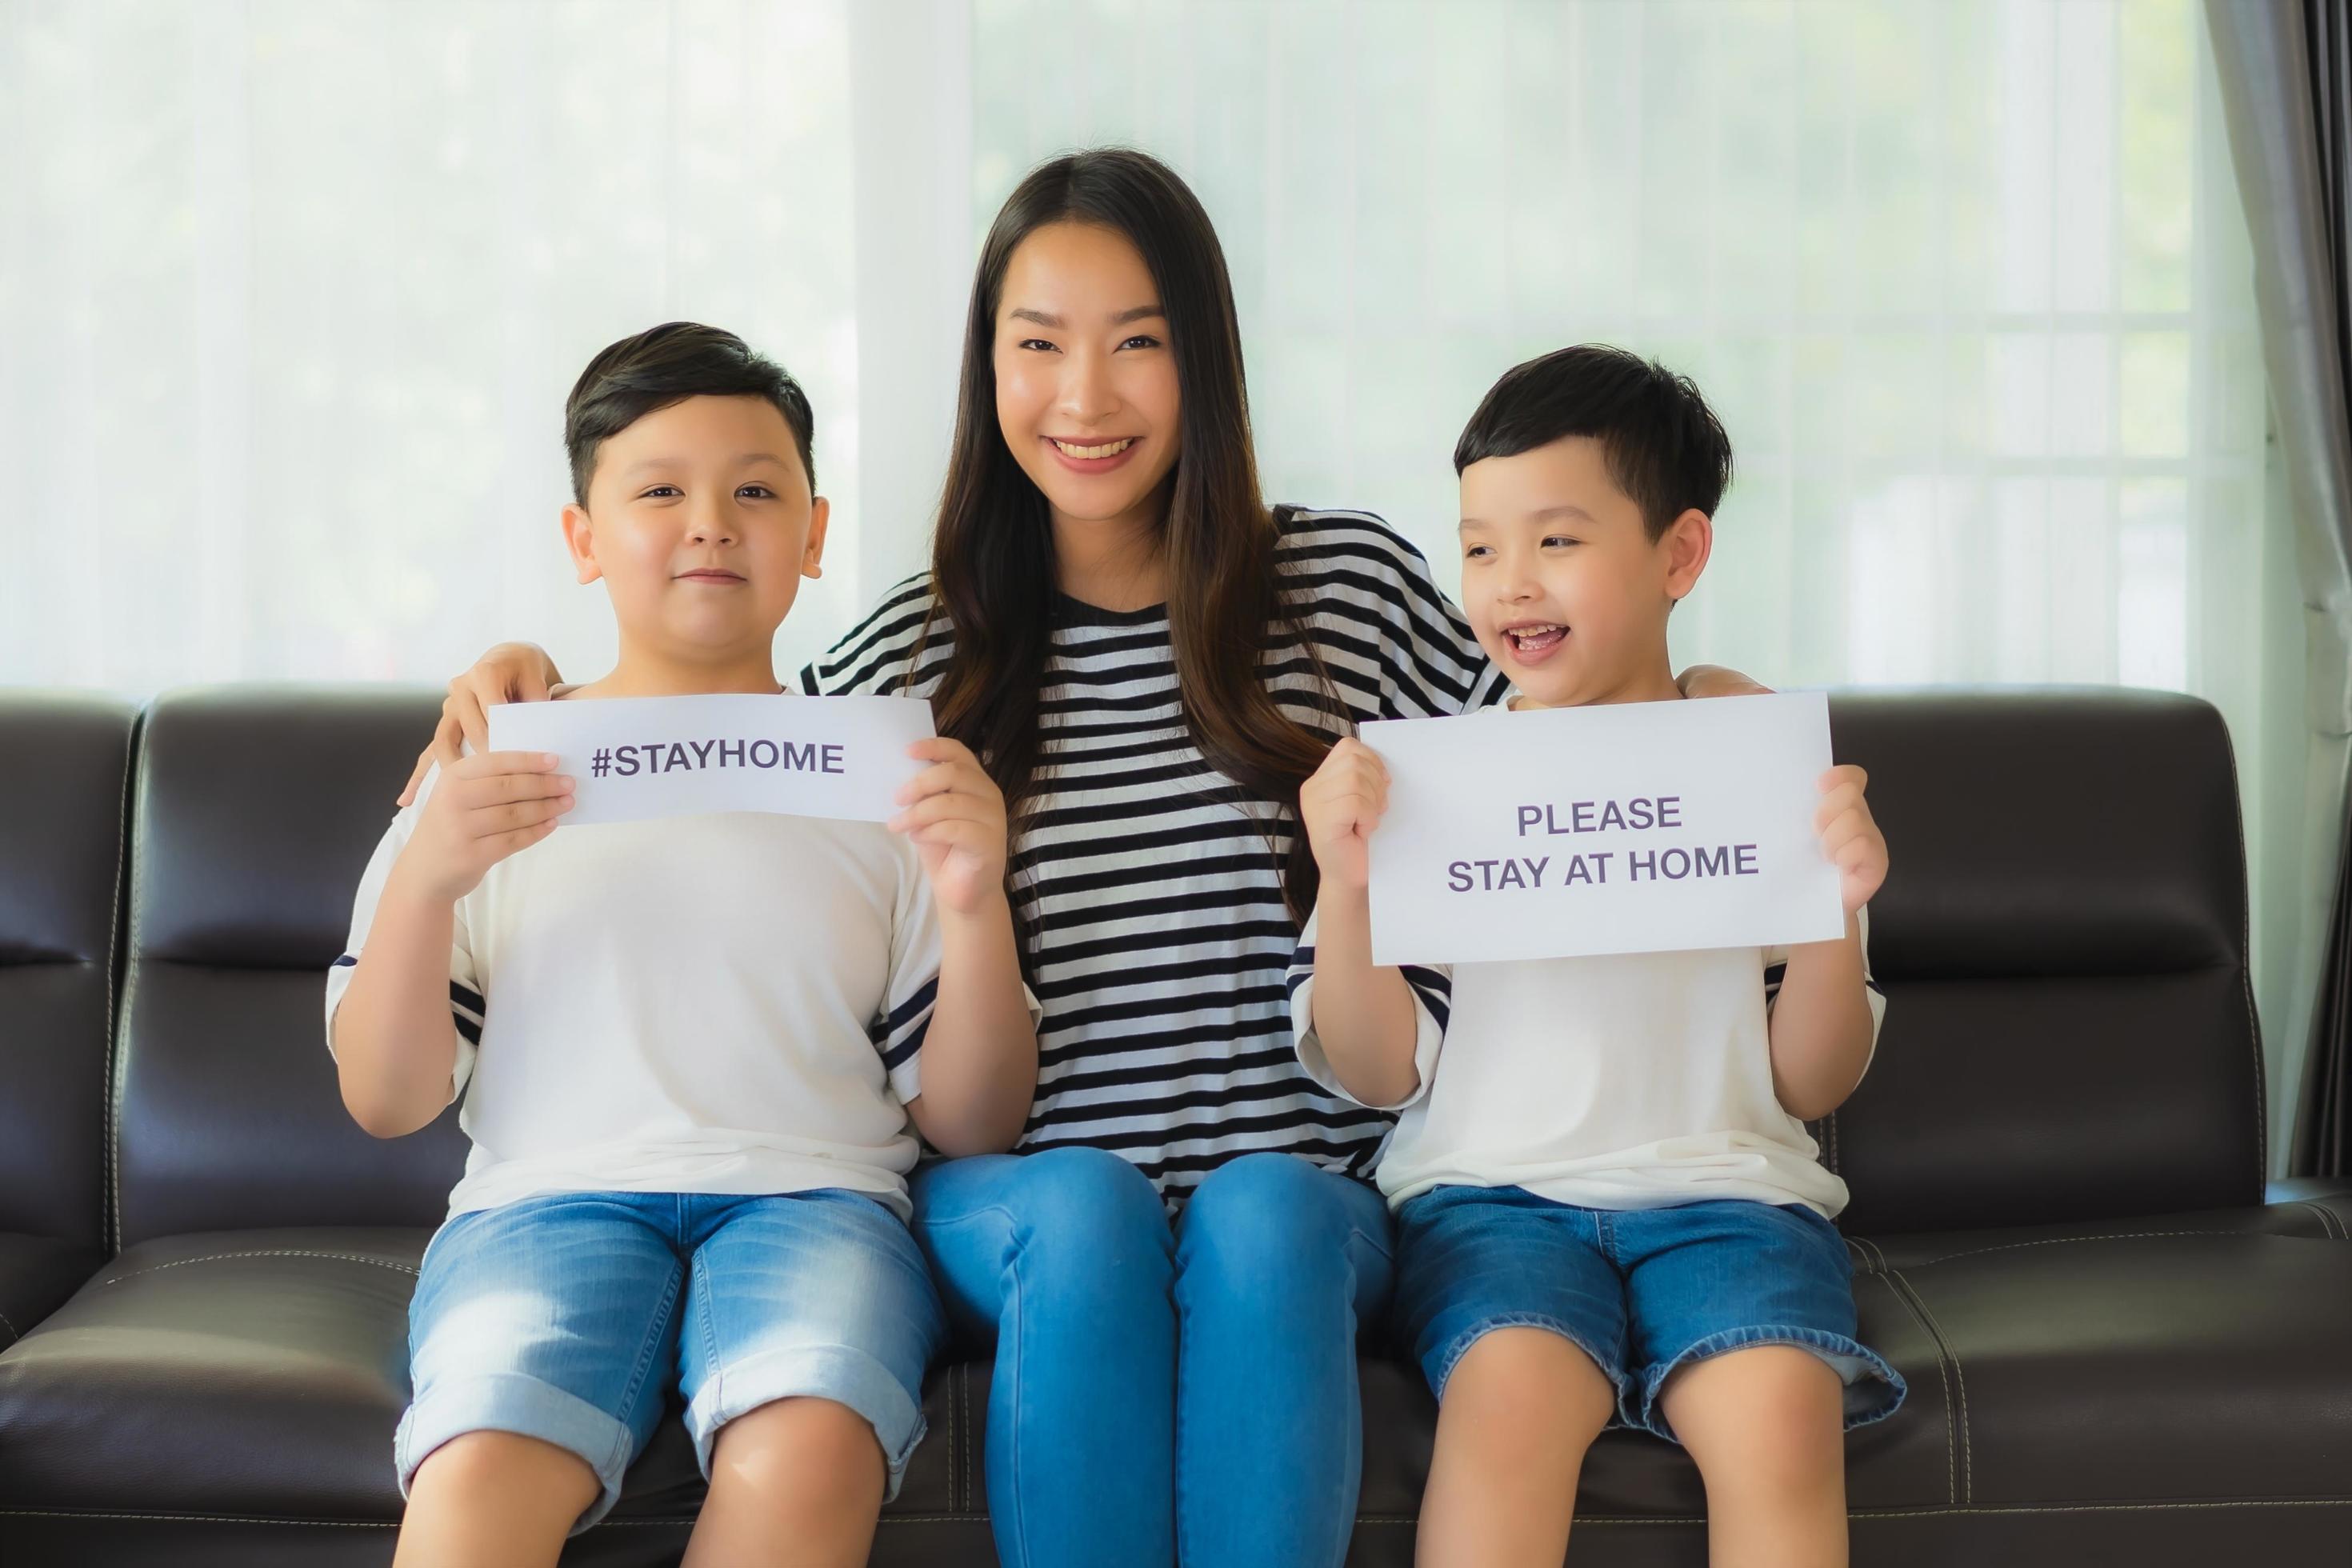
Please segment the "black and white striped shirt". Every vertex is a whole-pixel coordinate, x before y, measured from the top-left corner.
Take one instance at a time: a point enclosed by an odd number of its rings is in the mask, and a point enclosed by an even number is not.
[[[1031,982],[1042,1005],[1040,1086],[1020,1147],[1098,1146],[1132,1161],[1175,1201],[1224,1160],[1256,1151],[1287,1152],[1360,1174],[1368,1169],[1391,1119],[1330,1094],[1306,1076],[1292,1047],[1285,975],[1299,934],[1285,906],[1280,868],[1296,823],[1290,811],[1257,797],[1208,764],[1183,724],[1165,607],[1110,613],[1060,595],[1040,708],[1042,777],[1027,824],[1012,848],[1013,898],[1038,931]],[[1325,670],[1354,721],[1454,714],[1493,700],[1505,688],[1415,549],[1370,514],[1281,510],[1277,562]],[[801,678],[809,693],[933,693],[952,653],[944,625],[921,635],[930,599],[926,578],[905,581]],[[1264,665],[1269,690],[1299,722],[1338,738],[1311,665],[1292,647],[1277,647]]]

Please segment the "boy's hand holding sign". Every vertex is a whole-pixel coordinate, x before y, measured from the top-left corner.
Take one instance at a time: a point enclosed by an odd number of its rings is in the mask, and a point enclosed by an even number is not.
[[[416,829],[398,864],[402,884],[422,897],[451,903],[473,891],[494,865],[551,835],[572,805],[573,779],[556,772],[561,759],[550,752],[507,750],[470,755],[436,775],[420,811]]]
[[[1670,701],[1609,705],[1365,725],[1362,740],[1342,741],[1301,791],[1301,817],[1326,879],[1340,889],[1369,889],[1375,963],[1435,963],[1809,942],[1834,939],[1885,878],[1887,853],[1865,802],[1860,769],[1830,767],[1825,698],[1815,692],[1716,703]]]

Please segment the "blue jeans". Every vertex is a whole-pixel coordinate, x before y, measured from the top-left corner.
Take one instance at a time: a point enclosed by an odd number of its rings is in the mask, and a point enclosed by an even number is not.
[[[916,1229],[956,1328],[996,1347],[986,1436],[986,1482],[998,1553],[1005,1568],[1163,1568],[1179,1561],[1194,1568],[1339,1568],[1353,1527],[1360,1466],[1361,1418],[1356,1371],[1358,1327],[1379,1314],[1391,1285],[1391,1228],[1383,1200],[1370,1187],[1288,1154],[1247,1154],[1211,1173],[1171,1227],[1155,1188],[1130,1163],[1101,1151],[1070,1148],[948,1162],[919,1169],[911,1182]]]
[[[1667,1378],[1684,1365],[1748,1346],[1771,1342],[1801,1346],[1829,1364],[1845,1385],[1845,1425],[1863,1426],[1892,1415],[1906,1393],[1903,1380],[1882,1357],[1860,1343],[1846,1245],[1832,1223],[1806,1205],[1719,1200],[1644,1210],[1604,1210],[1554,1202],[1518,1188],[1445,1185],[1412,1198],[1399,1211],[1402,1260],[1395,1306],[1395,1325],[1439,1399],[1455,1365],[1476,1340],[1500,1327],[1537,1327],[1567,1338],[1591,1358],[1618,1393],[1617,1423],[1676,1441],[1657,1398]]]
[[[880,1201],[861,1194],[826,1189],[772,1196],[604,1193],[552,1194],[452,1216],[428,1244],[410,1311],[414,1396],[394,1439],[402,1493],[432,1450],[464,1433],[491,1429],[531,1436],[575,1453],[598,1475],[602,1492],[573,1529],[594,1523],[617,1500],[625,1469],[652,1437],[673,1383],[688,1398],[687,1421],[706,1478],[719,1430],[731,1419],[787,1395],[827,1398],[859,1413],[876,1430],[894,1496],[907,1458],[923,1433],[920,1379],[946,1335],[939,1300],[907,1228]]]

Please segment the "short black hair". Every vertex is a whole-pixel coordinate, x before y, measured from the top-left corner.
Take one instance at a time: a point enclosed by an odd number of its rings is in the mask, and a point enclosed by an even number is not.
[[[584,506],[598,452],[603,442],[650,414],[695,395],[754,395],[765,398],[779,410],[793,431],[808,481],[814,493],[813,411],[803,387],[780,364],[753,352],[734,333],[694,322],[676,321],[657,326],[609,345],[590,361],[566,401],[564,435],[575,501]]]
[[[1555,351],[1513,367],[1493,385],[1461,434],[1453,457],[1456,474],[1484,458],[1515,456],[1571,436],[1598,439],[1611,479],[1641,508],[1648,534],[1654,541],[1687,509],[1713,516],[1732,477],[1732,451],[1727,433],[1693,381],[1627,351],[1605,344],[1580,344]]]

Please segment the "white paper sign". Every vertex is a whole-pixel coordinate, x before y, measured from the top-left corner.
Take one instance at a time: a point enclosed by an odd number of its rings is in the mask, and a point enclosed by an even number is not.
[[[628,821],[698,813],[751,811],[876,822],[896,816],[895,791],[926,765],[906,755],[908,745],[935,734],[929,702],[902,697],[717,694],[663,698],[565,700],[495,706],[488,710],[490,749],[551,752],[561,757],[560,771],[575,778],[575,805],[561,820],[566,826]]]
[[[1388,813],[1369,844],[1373,961],[1381,965],[1511,960],[1801,942],[1835,938],[1844,930],[1838,876],[1813,831],[1821,775],[1832,765],[1826,694],[1811,692],[1367,722],[1360,735],[1384,761],[1391,777]]]

